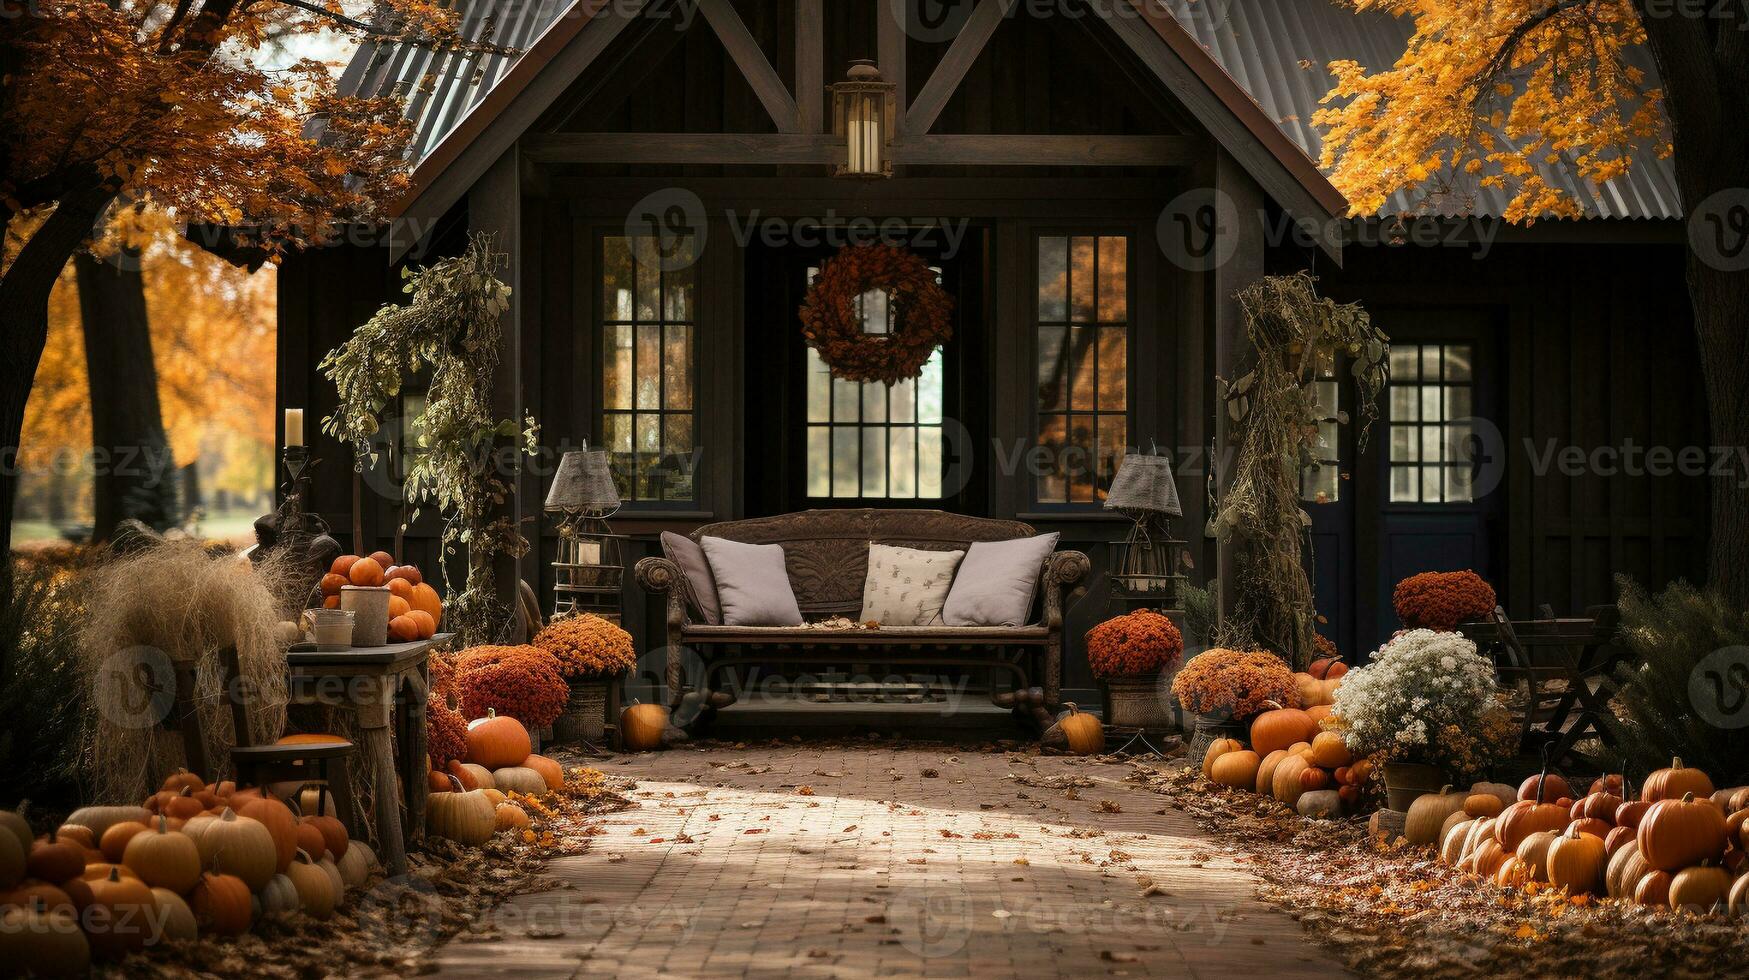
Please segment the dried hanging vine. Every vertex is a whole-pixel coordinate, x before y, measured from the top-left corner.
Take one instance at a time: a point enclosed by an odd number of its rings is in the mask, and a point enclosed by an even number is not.
[[[497,419],[491,407],[492,380],[500,358],[502,315],[509,305],[510,289],[493,274],[504,256],[493,252],[491,236],[474,235],[463,254],[405,274],[409,305],[386,305],[321,362],[320,369],[337,387],[340,403],[335,413],[323,420],[323,431],[354,445],[358,470],[375,465],[378,455],[371,442],[408,375],[429,368],[431,378],[425,410],[417,422],[420,452],[409,454],[404,494],[417,505],[408,521],[418,518],[417,504],[435,505],[443,515],[442,564],[448,602],[445,614],[468,646],[497,640],[510,621],[509,609],[498,598],[493,566],[498,556],[521,557],[530,546],[514,523],[496,510],[514,490],[510,476],[516,454],[537,452],[538,427],[531,416],[520,426],[512,419]],[[460,544],[467,546],[467,584],[458,594],[451,584],[450,563]],[[515,440],[507,454],[502,440]]]
[[[1219,505],[1218,531],[1234,553],[1236,590],[1216,641],[1227,647],[1272,650],[1293,664],[1304,665],[1314,653],[1315,601],[1305,567],[1310,521],[1298,498],[1301,469],[1320,464],[1320,422],[1349,423],[1345,412],[1330,418],[1318,402],[1315,380],[1344,356],[1351,363],[1361,427],[1356,444],[1364,452],[1369,424],[1377,416],[1376,399],[1388,380],[1389,341],[1358,304],[1339,304],[1316,294],[1314,277],[1303,273],[1260,278],[1237,294],[1256,359],[1253,370],[1233,382],[1221,379],[1227,408],[1241,439],[1233,482]]]

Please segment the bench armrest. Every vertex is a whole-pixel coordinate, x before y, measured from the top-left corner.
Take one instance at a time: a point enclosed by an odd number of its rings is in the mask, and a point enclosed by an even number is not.
[[[1040,589],[1043,600],[1043,625],[1053,630],[1062,629],[1066,603],[1065,599],[1089,574],[1091,566],[1088,556],[1078,551],[1056,551],[1047,559],[1041,572]]]
[[[649,595],[665,595],[665,643],[667,654],[665,670],[665,682],[669,691],[671,709],[678,709],[682,690],[682,662],[681,631],[687,621],[689,586],[683,573],[675,562],[665,557],[653,556],[641,559],[634,568],[635,578],[640,587]]]

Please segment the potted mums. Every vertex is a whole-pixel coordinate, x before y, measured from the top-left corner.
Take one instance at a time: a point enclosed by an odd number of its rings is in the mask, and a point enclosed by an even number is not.
[[[555,621],[543,628],[531,642],[554,656],[562,675],[570,686],[570,697],[564,712],[555,722],[555,736],[561,740],[577,739],[600,740],[604,734],[608,683],[635,666],[635,656],[630,635],[614,623],[593,614],[582,614]]]
[[[1353,756],[1382,756],[1390,809],[1404,810],[1415,797],[1477,776],[1513,749],[1516,737],[1509,715],[1496,701],[1497,686],[1492,662],[1478,652],[1475,644],[1460,634],[1417,629],[1399,634],[1376,653],[1368,665],[1349,671],[1334,696],[1332,720]]]
[[[1213,648],[1191,659],[1173,680],[1172,690],[1185,710],[1198,715],[1197,733],[1191,747],[1192,758],[1198,757],[1214,739],[1226,737],[1247,739],[1250,719],[1272,708],[1300,706],[1294,675],[1282,658],[1267,652]]]
[[[1091,670],[1106,686],[1110,710],[1109,725],[1157,730],[1173,726],[1172,712],[1161,683],[1162,672],[1180,663],[1183,653],[1183,637],[1168,616],[1149,610],[1139,610],[1103,622],[1086,633],[1085,643]]]

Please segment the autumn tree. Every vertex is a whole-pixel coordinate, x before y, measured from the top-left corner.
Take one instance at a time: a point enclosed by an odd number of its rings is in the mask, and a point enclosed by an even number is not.
[[[277,40],[329,30],[381,35],[439,46],[457,44],[452,15],[427,0],[396,0],[369,24],[349,16],[338,0],[38,0],[13,7],[0,22],[0,215],[11,239],[15,221],[32,223],[0,275],[0,454],[0,555],[8,554],[17,477],[14,464],[26,405],[47,335],[49,294],[62,270],[120,195],[149,203],[183,222],[230,226],[247,243],[270,253],[328,235],[351,222],[373,222],[380,206],[404,192],[409,129],[395,100],[340,97],[328,65],[306,58],[275,69],[254,56]]]
[[[1698,335],[1715,445],[1749,446],[1749,275],[1738,256],[1749,243],[1749,14],[1739,6],[1692,0],[1348,0],[1357,9],[1413,17],[1415,29],[1404,55],[1390,68],[1371,72],[1348,60],[1330,65],[1337,82],[1314,121],[1326,131],[1322,163],[1358,214],[1376,214],[1391,193],[1407,189],[1444,195],[1444,204],[1461,206],[1466,187],[1496,187],[1512,193],[1506,217],[1519,222],[1581,215],[1584,207],[1547,182],[1543,168],[1564,165],[1588,181],[1601,182],[1625,173],[1637,148],[1670,155],[1690,230],[1687,279]],[[1739,475],[1713,479],[1709,579],[1740,607],[1749,605],[1749,493]],[[1631,56],[1642,46],[1654,58],[1661,84],[1655,87]]]

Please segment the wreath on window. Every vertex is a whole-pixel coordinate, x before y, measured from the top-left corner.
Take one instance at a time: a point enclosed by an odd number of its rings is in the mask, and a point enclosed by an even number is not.
[[[835,378],[856,382],[878,381],[888,385],[917,377],[936,348],[952,337],[952,298],[936,283],[936,274],[923,258],[902,248],[886,244],[848,245],[823,264],[799,311],[803,338],[814,348]],[[894,329],[885,334],[865,333],[857,307],[858,298],[875,289],[887,293]]]

